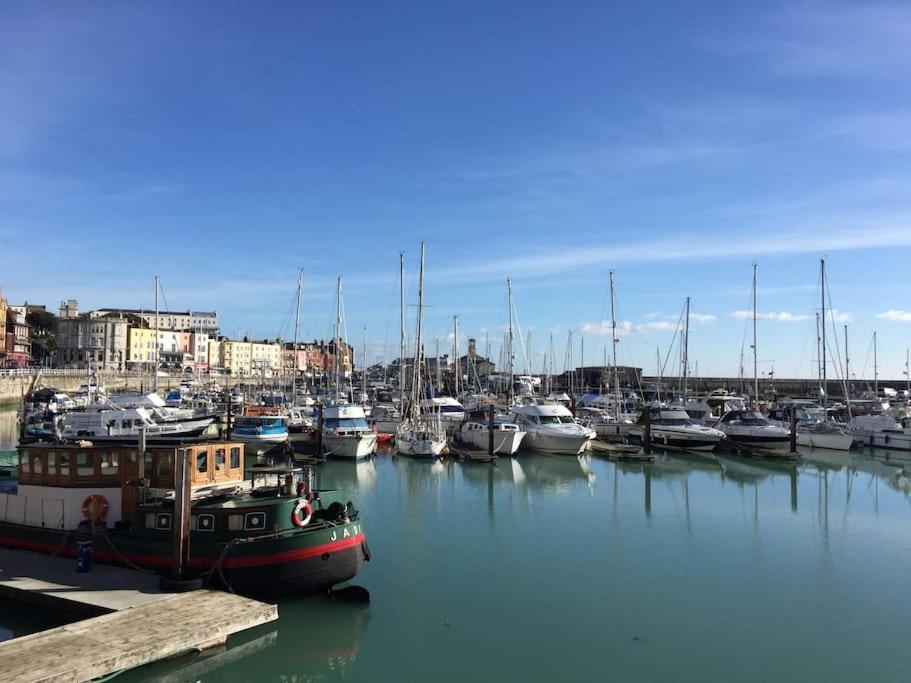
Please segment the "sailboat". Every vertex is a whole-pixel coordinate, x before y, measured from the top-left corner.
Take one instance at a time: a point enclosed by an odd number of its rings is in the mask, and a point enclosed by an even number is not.
[[[850,450],[854,444],[854,435],[842,427],[829,421],[827,409],[828,396],[826,370],[826,285],[825,260],[820,260],[821,302],[820,329],[821,348],[819,356],[820,362],[820,394],[823,405],[819,411],[813,411],[814,419],[809,412],[805,411],[803,419],[798,418],[797,429],[797,441],[798,445],[814,448],[824,448],[836,450]],[[847,379],[845,386],[846,402],[850,405],[847,394]],[[846,353],[847,351],[847,331],[846,333]],[[844,373],[847,378],[847,366]]]
[[[342,402],[339,383],[341,373],[340,360],[342,341],[341,336],[341,277],[337,279],[336,318],[334,342],[335,346],[335,391],[336,401],[324,407],[323,444],[327,457],[343,459],[358,459],[368,457],[377,451],[377,435],[368,425],[363,406],[358,404]]]
[[[433,416],[421,414],[423,359],[422,339],[423,323],[424,248],[422,241],[419,274],[419,286],[417,328],[411,394],[404,419],[397,428],[395,438],[396,451],[402,455],[437,458],[441,456],[446,446],[446,436],[439,413]],[[400,364],[404,361],[400,357]]]
[[[759,396],[757,335],[757,294],[756,281],[757,267],[754,263],[753,268],[752,303],[753,307],[752,323],[753,339],[753,363],[754,367],[753,390],[750,409],[730,410],[723,415],[714,426],[725,434],[726,438],[740,447],[759,448],[776,451],[787,451],[790,447],[790,434],[788,430],[774,424],[758,411]]]

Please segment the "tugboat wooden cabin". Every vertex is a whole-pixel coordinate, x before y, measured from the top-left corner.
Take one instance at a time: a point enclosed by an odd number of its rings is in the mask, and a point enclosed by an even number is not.
[[[177,447],[154,447],[142,453],[134,446],[30,444],[19,448],[18,480],[14,489],[0,492],[0,545],[56,554],[75,555],[77,541],[94,540],[96,560],[103,562],[135,564],[165,572],[171,565],[176,511],[175,502],[175,475],[178,468],[186,468],[190,503],[188,568],[190,575],[216,578],[237,591],[252,594],[282,594],[321,591],[355,576],[368,555],[360,513],[338,491],[317,489],[300,468],[253,468],[253,479],[244,479],[242,442],[207,442]]]

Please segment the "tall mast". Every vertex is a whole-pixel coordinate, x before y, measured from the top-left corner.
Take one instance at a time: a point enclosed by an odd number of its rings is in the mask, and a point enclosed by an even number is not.
[[[911,397],[911,349],[906,348],[906,399]]]
[[[615,301],[615,289],[614,272],[612,269],[609,274],[610,276],[610,294],[611,316],[612,342],[612,368],[614,392],[615,417],[619,420],[620,410],[620,401],[619,382],[617,360],[617,343]]]
[[[399,381],[400,407],[404,407],[404,380],[405,374],[404,365],[405,361],[404,357],[405,353],[404,347],[405,341],[405,310],[404,277],[404,252],[400,252],[400,331],[399,354]]]
[[[303,267],[300,267],[297,285],[295,325],[293,347],[292,382],[292,405],[296,400],[296,386],[297,372],[298,350],[299,331],[300,319],[300,307],[303,276]]]
[[[687,384],[688,362],[688,337],[689,329],[690,307],[690,297],[686,297],[686,314],[684,332],[684,346],[682,364],[683,386],[682,392],[683,404],[685,407],[687,398]]]
[[[367,398],[367,326],[364,324],[363,333],[363,357],[362,380],[362,397],[366,402]]]
[[[337,309],[334,336],[335,351],[334,355],[335,367],[335,399],[338,403],[340,395],[340,339],[339,339],[341,323],[341,276],[337,277],[337,294],[336,298],[337,302]]]
[[[529,327],[526,334],[525,362],[524,366],[526,375],[531,375],[533,371],[531,364],[532,350],[531,352],[532,342],[532,331]]]
[[[436,381],[434,391],[434,395],[442,389],[442,371],[440,362],[439,341],[438,335],[435,339],[436,370]]]
[[[848,325],[844,324],[845,346],[845,400],[848,410],[849,417],[851,412],[850,407],[850,396],[849,383],[850,379],[849,368],[849,358],[848,335]]]
[[[459,352],[458,333],[459,335],[458,320],[458,315],[453,315],[454,333],[454,360],[455,364],[454,381],[454,388],[455,396],[458,397],[460,386],[460,373]]]
[[[874,367],[874,394],[878,399],[878,373],[877,350],[877,333],[874,329],[873,336]]]
[[[826,411],[828,400],[827,384],[826,351],[826,311],[825,307],[826,303],[825,290],[826,281],[825,272],[825,260],[821,258],[820,263],[821,285],[821,317],[820,322],[821,338],[821,353],[820,357],[821,365],[821,376],[825,421],[827,421],[827,411]]]
[[[423,240],[421,246],[419,273],[418,308],[415,356],[415,365],[413,376],[412,414],[417,417],[419,413],[419,402],[421,394],[422,343],[423,301],[424,269],[424,256],[425,248]]]
[[[567,356],[568,360],[569,382],[569,393],[571,397],[574,392],[574,378],[575,372],[573,366],[573,341],[572,330],[569,330],[568,335]]]
[[[584,373],[584,336],[580,336],[580,361],[579,380],[578,387],[580,391],[584,393],[585,389],[584,382],[585,378]]]
[[[752,286],[753,300],[753,315],[752,319],[753,329],[754,392],[752,403],[754,407],[758,407],[759,394],[758,373],[757,325],[757,264],[753,263],[753,282]]]
[[[157,393],[158,387],[159,353],[159,298],[159,276],[155,275],[155,322],[154,343],[155,359],[153,373],[153,391]]]
[[[512,405],[514,378],[513,361],[513,337],[512,314],[512,295],[511,278],[507,278],[508,300],[508,349],[509,383],[507,395],[508,405]]]

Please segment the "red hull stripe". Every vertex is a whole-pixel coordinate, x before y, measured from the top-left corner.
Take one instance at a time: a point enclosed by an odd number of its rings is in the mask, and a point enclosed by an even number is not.
[[[347,538],[312,547],[258,556],[225,558],[221,565],[225,568],[240,568],[266,566],[301,560],[342,551],[362,544],[365,539],[363,532]],[[49,554],[56,552],[60,549],[59,544],[42,543],[4,536],[0,536],[0,545]],[[135,564],[149,566],[170,566],[171,562],[170,556],[129,553],[124,553],[125,557]],[[99,561],[116,563],[123,559],[116,553],[96,548],[94,555]],[[203,557],[190,557],[189,565],[196,567],[213,567],[217,558]],[[58,554],[69,557],[75,556],[75,549],[68,547]]]

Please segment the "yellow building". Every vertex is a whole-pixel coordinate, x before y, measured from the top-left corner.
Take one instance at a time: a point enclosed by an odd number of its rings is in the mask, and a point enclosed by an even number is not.
[[[137,367],[142,364],[154,363],[155,357],[155,330],[130,326],[128,332],[127,362]]]
[[[281,366],[281,346],[277,343],[270,343],[265,342],[254,342],[250,343],[251,351],[251,370],[254,375],[265,376],[271,376],[274,372],[278,372]]]

